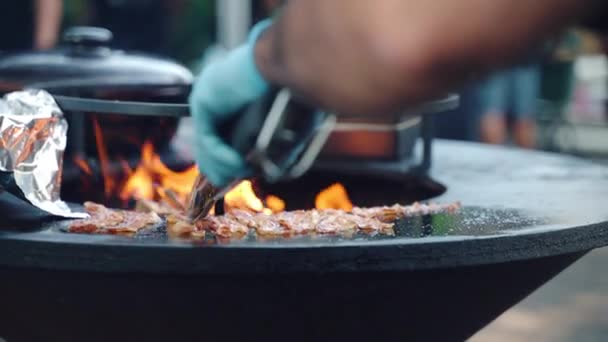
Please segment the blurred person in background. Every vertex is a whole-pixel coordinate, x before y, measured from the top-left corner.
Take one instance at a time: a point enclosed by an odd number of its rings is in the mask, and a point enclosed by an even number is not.
[[[537,147],[537,120],[543,115],[542,120],[562,120],[571,96],[574,72],[573,66],[580,47],[579,38],[574,30],[566,30],[547,41],[542,51],[537,52],[524,63],[502,72],[498,72],[481,85],[479,93],[480,102],[482,109],[479,125],[481,141],[493,144],[504,144],[510,139],[517,145],[524,148],[532,148]],[[541,99],[550,104],[549,108],[542,110],[539,104]]]
[[[63,13],[63,0],[29,0],[9,1],[5,0],[0,2],[0,52],[11,52],[35,49],[36,50],[44,50],[52,48],[57,44],[60,32]]]
[[[571,98],[574,82],[574,65],[577,58],[582,52],[582,39],[579,33],[576,29],[569,29],[549,42],[550,52],[548,57],[542,65],[541,76],[542,74],[541,91],[541,95],[542,99],[550,102],[555,110],[554,114],[561,118],[564,116]]]
[[[483,142],[493,144],[505,144],[509,137],[509,126],[512,126],[512,139],[516,145],[526,148],[534,148],[536,144],[536,124],[535,117],[537,113],[537,104],[540,94],[540,63],[536,61],[531,61],[527,63],[492,75],[482,86],[479,93],[483,110],[480,120],[480,137]]]

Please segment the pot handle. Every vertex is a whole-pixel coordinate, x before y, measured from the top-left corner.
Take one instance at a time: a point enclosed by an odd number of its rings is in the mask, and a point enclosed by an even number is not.
[[[68,44],[73,46],[75,45],[80,46],[95,47],[108,46],[111,42],[113,38],[113,35],[111,31],[107,29],[98,27],[82,26],[75,26],[77,27],[72,27],[66,30],[63,35],[63,41]]]
[[[141,102],[129,101],[125,101],[103,100],[87,98],[81,98],[69,96],[53,95],[54,99],[63,111],[85,112],[106,113],[139,116],[184,117],[190,116],[190,109],[188,104],[176,103]]]

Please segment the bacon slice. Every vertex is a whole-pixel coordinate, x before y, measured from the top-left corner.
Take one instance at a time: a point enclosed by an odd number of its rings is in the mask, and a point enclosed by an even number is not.
[[[91,202],[84,202],[85,210],[92,216],[87,219],[74,221],[69,227],[68,230],[73,233],[103,234],[120,235],[132,235],[145,228],[162,223],[161,218],[156,214],[152,212],[148,213],[142,213],[131,211],[112,209],[106,208],[105,206]]]

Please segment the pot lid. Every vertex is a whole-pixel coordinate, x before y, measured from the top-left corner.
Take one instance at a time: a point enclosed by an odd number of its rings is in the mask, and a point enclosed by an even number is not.
[[[0,81],[12,84],[17,84],[23,87],[34,84],[69,80],[73,84],[77,84],[81,80],[91,86],[97,82],[119,86],[135,86],[143,84],[172,85],[188,85],[192,83],[192,73],[182,65],[168,59],[144,54],[112,49],[109,46],[113,37],[112,33],[106,29],[95,27],[73,27],[65,31],[61,44],[58,48],[48,51],[16,53],[0,58]]]
[[[52,94],[63,111],[71,111],[122,114],[126,115],[165,116],[180,117],[190,115],[187,99],[193,79],[192,73],[185,67],[171,60],[144,54],[112,49],[108,46],[114,37],[108,29],[93,27],[72,27],[64,32],[61,47],[50,51],[19,53],[0,58],[0,91],[6,85],[42,89]],[[408,113],[410,115],[418,115],[448,110],[458,105],[458,95],[451,95],[428,102]]]

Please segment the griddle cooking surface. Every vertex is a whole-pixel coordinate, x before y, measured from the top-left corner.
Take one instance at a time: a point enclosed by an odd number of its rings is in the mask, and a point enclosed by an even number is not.
[[[432,177],[447,186],[447,192],[436,200],[443,203],[459,200],[465,206],[458,214],[442,214],[405,219],[397,223],[395,237],[358,235],[352,238],[330,237],[304,237],[264,241],[250,238],[223,243],[211,241],[196,243],[168,240],[163,227],[157,227],[133,238],[68,234],[61,231],[68,225],[68,221],[45,221],[44,215],[23,214],[22,220],[0,222],[0,265],[87,271],[164,273],[224,273],[370,271],[426,269],[505,262],[588,250],[608,244],[608,211],[604,208],[608,200],[608,169],[574,158],[543,153],[465,143],[439,141],[435,146],[435,156]]]
[[[50,236],[59,235],[58,239],[67,241],[74,240],[90,240],[94,242],[103,244],[154,245],[162,245],[168,243],[192,246],[209,246],[216,245],[263,248],[271,246],[300,247],[310,247],[330,245],[334,246],[354,243],[361,244],[374,241],[383,242],[389,242],[401,238],[413,240],[429,237],[442,237],[491,236],[499,234],[507,234],[523,228],[548,224],[540,219],[534,219],[522,216],[520,212],[513,210],[496,210],[473,207],[466,207],[453,214],[446,213],[406,218],[396,221],[394,229],[395,235],[358,233],[353,235],[309,235],[289,237],[258,237],[253,232],[246,237],[229,239],[217,239],[211,234],[207,234],[207,238],[203,241],[175,240],[168,237],[164,223],[142,230],[132,237],[118,236],[78,234],[67,234],[71,220],[45,219],[41,220],[13,220],[9,222],[13,230],[21,230],[17,234],[23,237],[29,236],[40,236],[46,234]]]

